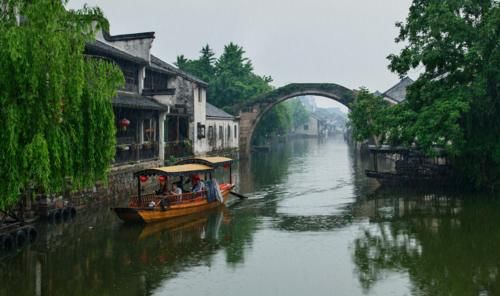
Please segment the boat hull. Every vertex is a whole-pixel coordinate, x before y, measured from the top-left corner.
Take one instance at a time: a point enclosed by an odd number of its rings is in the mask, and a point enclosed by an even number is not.
[[[139,223],[154,223],[174,218],[193,214],[218,207],[225,203],[229,195],[230,189],[222,191],[222,193],[224,202],[215,201],[209,202],[205,199],[197,200],[192,202],[173,205],[163,211],[158,207],[150,209],[148,208],[133,208],[129,207],[123,208],[112,208],[112,209],[120,219],[126,222]]]

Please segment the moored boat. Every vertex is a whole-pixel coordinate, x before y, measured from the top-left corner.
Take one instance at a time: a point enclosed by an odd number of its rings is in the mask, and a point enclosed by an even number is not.
[[[225,203],[231,190],[234,186],[231,175],[232,159],[221,157],[202,157],[186,159],[172,166],[147,169],[136,172],[133,177],[137,178],[138,193],[130,199],[127,207],[117,207],[112,209],[120,219],[126,222],[151,223],[193,214],[217,207]],[[218,183],[212,174],[218,168],[229,170],[229,181]],[[150,193],[144,193],[146,187],[156,187],[160,188]],[[192,186],[191,190],[183,190],[188,183]]]

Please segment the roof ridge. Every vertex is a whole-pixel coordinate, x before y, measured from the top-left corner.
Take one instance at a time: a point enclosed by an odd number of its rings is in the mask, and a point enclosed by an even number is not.
[[[385,95],[392,90],[401,84],[402,84],[403,81],[407,80],[411,80],[411,82],[414,82],[414,80],[413,80],[408,76],[406,76],[398,82],[386,91],[381,95]]]

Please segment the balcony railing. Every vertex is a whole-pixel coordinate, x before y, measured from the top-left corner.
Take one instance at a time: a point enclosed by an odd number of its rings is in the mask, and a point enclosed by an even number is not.
[[[121,164],[140,161],[145,160],[150,160],[155,159],[159,157],[159,144],[156,142],[152,143],[136,144],[122,144],[116,146],[115,164]]]
[[[192,155],[192,146],[191,141],[187,140],[183,141],[178,141],[166,142],[165,145],[165,159],[167,159],[171,157],[171,156],[178,157],[187,156]]]

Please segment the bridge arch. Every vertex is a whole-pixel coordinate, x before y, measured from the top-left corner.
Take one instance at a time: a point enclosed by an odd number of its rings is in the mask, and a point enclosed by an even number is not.
[[[252,138],[256,127],[259,123],[265,113],[271,109],[276,105],[288,99],[300,96],[309,95],[320,96],[332,99],[348,107],[355,97],[354,91],[340,85],[331,83],[294,83],[279,88],[250,100],[240,107],[240,130],[239,139],[240,153],[247,154],[250,152]]]

